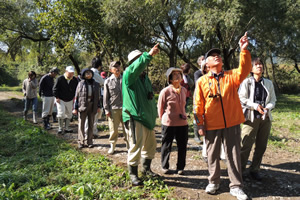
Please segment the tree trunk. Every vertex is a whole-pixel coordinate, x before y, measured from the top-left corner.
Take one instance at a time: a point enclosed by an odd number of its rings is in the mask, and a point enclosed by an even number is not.
[[[272,74],[275,85],[276,90],[279,91],[280,88],[276,80],[275,71],[275,64],[273,63],[273,59],[271,54],[270,57],[272,68]]]

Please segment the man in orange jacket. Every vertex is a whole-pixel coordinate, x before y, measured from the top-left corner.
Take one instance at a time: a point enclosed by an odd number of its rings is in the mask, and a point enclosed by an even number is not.
[[[209,178],[208,176],[209,183],[206,188],[206,193],[213,194],[219,189],[220,179],[220,153],[221,143],[223,143],[227,162],[228,173],[230,180],[230,194],[237,197],[239,199],[248,199],[247,195],[242,191],[243,185],[240,155],[240,148],[241,137],[240,124],[245,121],[238,94],[238,87],[251,71],[251,57],[250,53],[247,49],[248,44],[247,33],[240,39],[239,44],[241,50],[239,68],[223,72],[222,68],[223,64],[221,56],[221,51],[218,49],[211,49],[205,54],[206,64],[210,69],[210,72],[198,79],[194,95],[194,114],[196,122],[198,126],[200,135],[205,135],[205,139],[207,146],[208,162]]]

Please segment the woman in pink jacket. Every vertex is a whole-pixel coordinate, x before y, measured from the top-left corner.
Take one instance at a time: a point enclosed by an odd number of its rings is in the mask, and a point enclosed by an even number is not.
[[[159,96],[158,103],[158,113],[161,120],[162,126],[162,136],[161,159],[163,173],[167,174],[170,173],[169,168],[169,159],[172,147],[172,142],[175,137],[177,145],[178,150],[178,154],[177,167],[176,172],[180,175],[182,175],[186,162],[186,153],[188,137],[188,124],[185,109],[187,90],[179,84],[182,81],[183,73],[181,69],[172,67],[168,69],[166,74],[168,79],[169,85],[161,91]]]

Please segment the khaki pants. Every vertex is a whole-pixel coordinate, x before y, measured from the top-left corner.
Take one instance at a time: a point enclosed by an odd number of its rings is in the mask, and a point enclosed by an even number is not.
[[[57,109],[57,118],[60,119],[71,119],[72,117],[73,100],[66,102],[60,99],[60,103],[56,103]]]
[[[114,109],[109,113],[111,114],[109,118],[108,117],[109,122],[109,126],[110,132],[109,142],[112,144],[115,144],[117,142],[118,138],[118,128],[120,123],[121,123],[124,136],[124,140],[127,141],[127,139],[123,121],[122,118],[122,109]]]
[[[46,118],[48,115],[52,115],[52,113],[54,106],[55,97],[53,96],[51,97],[42,97],[43,104],[42,105],[42,118]]]
[[[92,145],[93,143],[93,132],[94,116],[95,116],[93,113],[93,104],[91,101],[89,104],[88,102],[87,110],[83,112],[78,112],[78,143],[84,145],[86,140],[87,145]],[[88,121],[88,131],[85,131],[85,123],[87,119]],[[87,136],[87,137],[84,136],[88,135]]]
[[[127,134],[129,140],[128,161],[127,160],[128,165],[133,166],[138,166],[139,163],[141,158],[142,157],[146,159],[153,159],[155,155],[157,143],[156,140],[154,130],[150,130],[143,125],[139,122],[138,121],[134,121],[135,131],[136,144],[133,143],[133,136],[131,128],[129,121],[127,121],[128,125],[125,126],[125,130]]]
[[[218,184],[220,183],[220,177],[221,173],[220,166],[220,157],[221,145],[223,142],[227,163],[226,161],[228,174],[230,181],[230,187],[243,187],[242,172],[241,167],[240,148],[241,137],[240,124],[232,127],[228,128],[207,131],[205,137],[207,148],[208,160],[208,164],[209,178],[208,176],[209,183]]]
[[[253,145],[255,142],[255,147],[251,166],[250,167],[250,171],[254,172],[258,172],[260,169],[260,167],[264,153],[267,147],[268,138],[270,133],[271,127],[271,122],[269,118],[268,118],[264,120],[255,118],[253,123],[250,121],[246,121],[243,125],[242,129],[241,156],[242,170],[246,169],[247,162]]]

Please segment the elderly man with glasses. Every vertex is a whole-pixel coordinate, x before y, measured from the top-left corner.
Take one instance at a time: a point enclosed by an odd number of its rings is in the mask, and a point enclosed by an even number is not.
[[[247,76],[250,72],[251,68],[251,57],[250,53],[247,49],[248,44],[247,33],[240,38],[239,45],[241,50],[240,55],[240,63],[238,68],[224,72],[222,68],[223,64],[221,56],[221,50],[217,49],[210,49],[205,55],[206,64],[211,71],[197,80],[194,96],[194,114],[196,122],[199,128],[199,134],[205,136],[206,147],[208,158],[209,183],[206,188],[206,193],[214,195],[219,188],[221,171],[220,168],[220,153],[221,145],[223,142],[227,162],[228,174],[230,181],[230,194],[237,197],[239,199],[248,199],[247,195],[242,191],[243,185],[240,154],[241,145],[240,147],[241,137],[240,124],[245,121],[237,91],[241,83]]]

